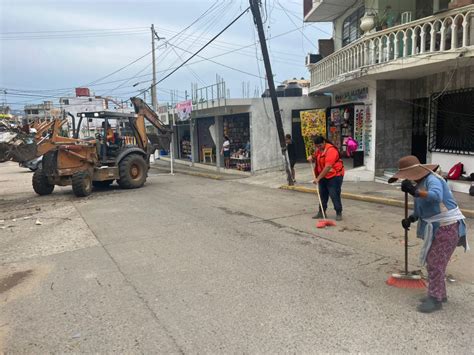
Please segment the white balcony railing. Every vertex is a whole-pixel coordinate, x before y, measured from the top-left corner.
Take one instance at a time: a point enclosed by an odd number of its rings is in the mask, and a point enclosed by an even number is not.
[[[424,54],[447,52],[474,45],[474,4],[462,8],[449,11],[373,33],[365,35],[356,41],[332,54],[315,64],[309,66],[311,77],[311,90],[329,85],[340,76],[363,68],[376,66],[402,58],[406,58]]]

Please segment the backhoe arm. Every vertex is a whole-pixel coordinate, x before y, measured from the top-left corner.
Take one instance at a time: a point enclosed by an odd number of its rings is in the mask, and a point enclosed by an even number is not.
[[[130,99],[134,106],[134,108],[139,120],[142,117],[152,124],[158,131],[158,135],[154,134],[147,134],[148,138],[152,143],[155,150],[157,148],[162,149],[169,150],[173,131],[164,125],[155,112],[141,99],[137,97],[134,97]]]
[[[157,128],[160,133],[167,135],[172,133],[172,130],[166,127],[161,121],[156,113],[141,99],[137,97],[132,97],[130,100],[134,106],[136,114],[141,115],[156,128]]]

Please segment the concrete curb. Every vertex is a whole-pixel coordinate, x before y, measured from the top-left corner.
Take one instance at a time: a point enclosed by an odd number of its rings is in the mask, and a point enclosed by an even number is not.
[[[206,178],[216,180],[223,180],[223,177],[219,175],[210,174],[198,172],[191,171],[175,170],[176,173],[184,174],[189,175]],[[150,169],[152,169],[169,172],[170,170],[166,168],[163,168],[151,166]]]
[[[342,192],[341,195],[342,198],[381,204],[398,207],[404,207],[404,202],[399,200],[389,198],[370,196],[363,195],[345,192]],[[279,189],[288,190],[315,194],[316,189],[302,186],[296,186],[282,185]],[[461,211],[465,217],[470,218],[474,218],[474,210],[464,209],[461,208]],[[409,207],[413,207],[413,203],[409,203]]]

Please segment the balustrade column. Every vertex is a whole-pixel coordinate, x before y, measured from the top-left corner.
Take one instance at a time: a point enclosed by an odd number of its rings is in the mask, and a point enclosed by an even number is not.
[[[394,47],[394,58],[392,59],[396,60],[398,57],[399,52],[398,43],[398,34],[395,34],[393,45]]]
[[[463,34],[462,45],[463,47],[467,47],[469,45],[468,42],[469,35],[468,30],[469,32],[468,16],[464,16],[463,23],[462,22],[463,30]],[[473,38],[471,38],[471,43],[473,42]],[[472,13],[471,16],[473,16]]]
[[[406,30],[404,31],[403,40],[403,53],[402,55],[404,58],[408,56],[408,36],[407,34],[408,30]],[[413,36],[413,33],[412,34]]]
[[[433,24],[430,31],[430,52],[434,52],[435,51],[436,37],[436,33],[435,29],[434,24]]]
[[[440,29],[441,34],[440,41],[441,41],[440,46],[440,50],[441,52],[444,51],[446,46],[445,47],[446,33],[446,28],[443,22],[443,24]]]
[[[453,22],[451,28],[451,50],[455,50],[457,47],[457,31],[456,20],[453,20]]]

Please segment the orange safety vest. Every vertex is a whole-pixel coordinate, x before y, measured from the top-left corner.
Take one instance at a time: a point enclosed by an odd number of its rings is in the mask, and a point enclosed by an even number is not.
[[[330,171],[326,174],[325,178],[328,179],[332,178],[336,176],[344,176],[345,170],[344,172],[344,167],[341,157],[340,159],[340,154],[337,148],[333,145],[326,143],[323,151],[318,150],[314,153],[313,158],[316,163],[315,168],[315,173],[317,177],[320,174],[326,165],[326,158],[329,156],[333,158],[335,154],[336,156],[335,162]]]

